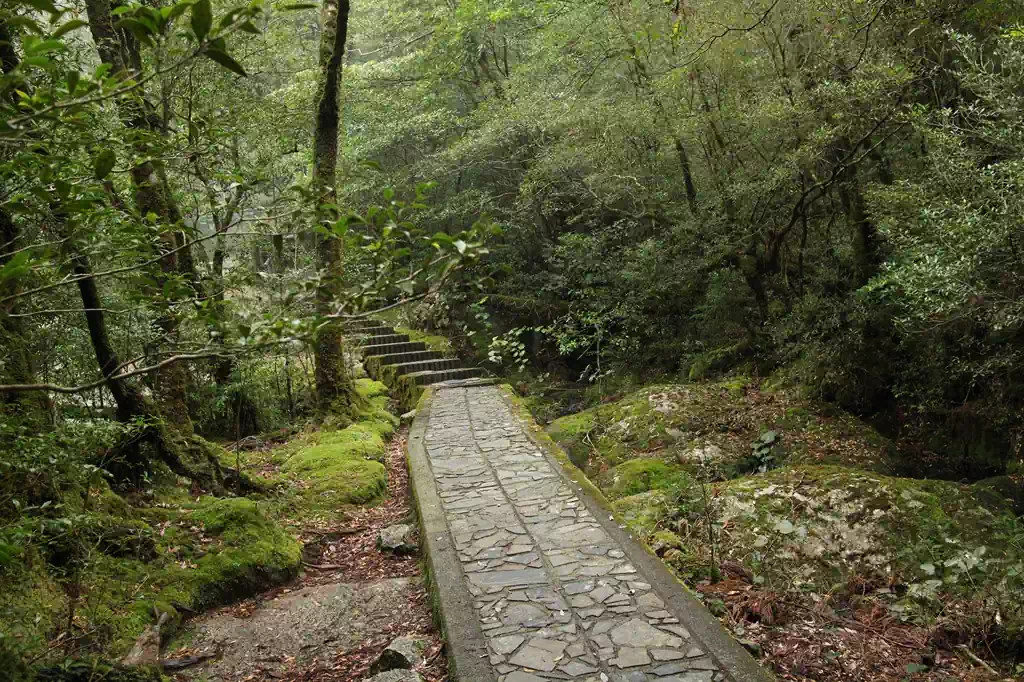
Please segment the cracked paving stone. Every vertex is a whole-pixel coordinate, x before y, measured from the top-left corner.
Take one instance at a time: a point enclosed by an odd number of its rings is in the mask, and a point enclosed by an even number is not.
[[[651,649],[650,652],[655,661],[672,661],[684,658],[687,656],[682,652],[674,649]]]
[[[557,662],[562,658],[562,654],[557,654],[542,648],[534,647],[531,642],[518,651],[515,655],[510,658],[508,662],[514,665],[549,672],[555,669]]]
[[[651,661],[645,648],[621,647],[618,652],[618,656],[609,660],[609,664],[621,668],[626,668],[649,664]]]
[[[668,677],[664,677],[658,678],[658,682],[712,682],[713,678],[713,674],[708,671],[700,671],[696,672],[690,672],[679,675],[675,675]]]
[[[515,671],[501,678],[501,682],[548,682],[546,679],[521,671]]]
[[[593,666],[577,661],[572,661],[564,665],[558,667],[559,670],[574,677],[594,673],[599,671],[599,669]]]
[[[679,648],[683,643],[682,639],[659,630],[641,620],[634,618],[611,629],[610,636],[613,642],[618,646],[673,648]]]
[[[490,645],[495,652],[502,655],[507,655],[513,652],[525,641],[525,637],[517,635],[509,635],[511,636],[497,637],[490,640]]]

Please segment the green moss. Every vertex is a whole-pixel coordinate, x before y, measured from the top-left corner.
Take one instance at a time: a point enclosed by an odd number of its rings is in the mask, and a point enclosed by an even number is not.
[[[30,546],[7,545],[7,551],[10,561],[4,566],[0,566],[0,640],[0,651],[6,649],[8,654],[28,659],[34,658],[46,649],[47,642],[56,631],[58,620],[64,612],[64,592],[47,570],[42,556]]]
[[[386,470],[382,464],[373,461],[345,460],[332,466],[312,472],[308,478],[311,486],[306,497],[311,497],[319,506],[329,509],[348,504],[365,504],[378,501],[386,493]]]
[[[383,441],[377,428],[371,424],[360,423],[337,432],[321,433],[318,439],[320,444],[302,449],[288,460],[282,468],[286,472],[300,476],[306,483],[302,495],[310,505],[320,509],[347,504],[363,504],[376,501],[386,492],[386,470],[382,463],[385,450]]]
[[[626,461],[611,469],[599,477],[597,483],[611,499],[615,499],[633,495],[651,490],[688,485],[687,477],[680,467],[668,464],[662,460],[650,458],[643,458]]]
[[[290,460],[284,467],[284,471],[301,471],[316,468],[340,456],[353,457],[383,461],[384,451],[384,442],[377,430],[367,424],[359,423],[348,427],[340,431],[322,433],[319,439],[319,445],[302,451]]]
[[[613,504],[614,509],[631,529],[644,542],[654,535],[670,515],[672,508],[669,497],[664,490],[653,490],[618,499]]]
[[[217,537],[216,547],[199,558],[191,580],[192,603],[201,608],[249,594],[263,587],[283,582],[296,574],[301,561],[300,544],[259,511],[257,503],[247,498],[217,500],[197,510],[192,519],[203,524],[207,534]]]
[[[667,460],[677,456],[686,463],[693,448],[713,445],[720,451],[717,464],[722,475],[733,477],[749,470],[750,443],[766,431],[773,430],[780,434],[779,462],[787,455],[793,464],[830,464],[858,467],[891,475],[897,453],[894,444],[869,426],[851,416],[830,411],[826,407],[786,393],[774,393],[769,400],[756,391],[745,391],[750,381],[745,377],[737,377],[715,383],[679,385],[654,385],[629,394],[614,402],[600,405],[582,412],[555,420],[548,428],[549,434],[592,476],[628,460],[656,453]]]
[[[451,340],[444,336],[431,334],[422,331],[401,327],[396,327],[396,333],[408,335],[411,342],[423,342],[429,350],[440,352],[446,356],[450,356],[454,353]]]
[[[192,509],[179,509],[161,524],[156,560],[148,562],[97,554],[89,563],[82,582],[89,587],[82,609],[92,625],[104,634],[104,647],[116,654],[125,653],[139,635],[155,618],[154,611],[171,614],[170,633],[180,618],[178,605],[196,611],[247,596],[295,577],[301,562],[301,545],[264,514],[257,502],[243,498],[206,498]]]
[[[370,379],[362,378],[355,381],[355,389],[358,394],[365,399],[369,400],[381,397],[387,398],[389,394],[387,386],[384,383]]]

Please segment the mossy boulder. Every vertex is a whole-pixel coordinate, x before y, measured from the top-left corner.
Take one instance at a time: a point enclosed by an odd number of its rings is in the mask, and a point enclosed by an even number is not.
[[[301,562],[301,545],[261,511],[258,502],[244,498],[207,498],[195,504],[152,516],[152,522],[161,526],[157,535],[157,560],[147,563],[136,559],[102,554],[92,557],[82,578],[89,591],[83,609],[103,646],[116,655],[126,652],[140,633],[153,622],[156,612],[171,614],[169,633],[180,622],[182,610],[197,611],[248,596],[268,587],[288,581],[297,575]]]
[[[703,464],[689,454],[711,448],[717,455],[713,464],[720,478],[733,478],[757,468],[752,460],[752,442],[771,430],[778,435],[773,462],[789,461],[794,464],[830,464],[850,466],[891,474],[896,452],[892,442],[858,419],[805,399],[797,392],[763,391],[743,377],[704,384],[668,384],[647,387],[614,401],[553,421],[546,431],[570,456],[571,460],[593,477],[629,459],[656,455],[663,459],[683,462],[693,473]]]
[[[382,463],[384,457],[385,447],[378,427],[371,424],[359,423],[339,431],[322,433],[317,438],[319,444],[301,449],[283,464],[282,470],[304,481],[303,495],[308,503],[319,508],[335,508],[341,505],[372,503],[380,499],[386,491],[386,469]]]
[[[598,479],[598,484],[607,497],[614,499],[625,497],[652,490],[688,486],[688,475],[679,467],[655,458],[640,458],[626,461],[603,473]]]
[[[191,583],[193,594],[192,605],[196,608],[229,601],[290,579],[296,575],[301,561],[300,544],[260,512],[257,501],[242,498],[216,500],[196,510],[192,516],[193,521],[202,524],[206,535],[215,539],[212,547],[198,561]]]
[[[719,489],[721,503],[717,521],[730,527],[730,539],[723,551],[738,560],[758,563],[761,570],[800,584],[822,585],[846,579],[855,574],[881,576],[910,583],[953,574],[955,562],[976,551],[997,559],[993,567],[1004,565],[1012,553],[1019,561],[1011,536],[1015,520],[1007,504],[970,486],[945,481],[898,478],[836,466],[800,466],[728,482]],[[947,584],[950,589],[966,587],[968,575]],[[753,554],[758,548],[765,548],[759,560]]]

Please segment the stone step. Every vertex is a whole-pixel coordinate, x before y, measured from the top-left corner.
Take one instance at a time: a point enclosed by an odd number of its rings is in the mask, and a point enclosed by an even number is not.
[[[380,321],[371,319],[361,319],[359,320],[353,320],[345,323],[345,326],[349,329],[360,329],[368,327],[374,327],[383,325]]]
[[[396,364],[392,364],[395,374],[399,376],[430,370],[436,371],[447,370],[452,370],[460,368],[462,364],[458,359],[439,358]]]
[[[395,353],[377,356],[377,362],[381,365],[398,365],[406,363],[437,359],[445,359],[444,355],[437,351],[427,350],[419,351]]]
[[[403,380],[412,380],[418,386],[424,386],[451,380],[479,377],[483,376],[484,370],[480,368],[460,368],[456,369],[449,369],[437,371],[428,370],[404,375]]]
[[[365,346],[405,343],[410,341],[409,336],[404,334],[384,334],[380,335],[370,336],[359,339],[359,346]]]
[[[366,327],[354,329],[353,334],[361,336],[369,336],[392,335],[396,333],[394,327],[379,325],[371,327]]]
[[[425,342],[413,342],[405,341],[405,342],[364,345],[360,347],[363,356],[367,357],[381,355],[387,355],[426,351],[427,349]]]

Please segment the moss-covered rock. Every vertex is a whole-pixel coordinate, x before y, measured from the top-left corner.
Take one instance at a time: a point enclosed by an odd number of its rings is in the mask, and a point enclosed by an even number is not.
[[[858,419],[806,400],[793,393],[761,391],[744,379],[738,378],[716,383],[650,386],[608,403],[553,421],[546,431],[568,452],[572,461],[594,476],[629,459],[656,454],[666,460],[676,459],[695,471],[703,457],[690,456],[696,451],[717,453],[713,463],[722,478],[739,476],[758,467],[752,456],[751,443],[770,430],[779,436],[773,453],[776,464],[784,460],[794,464],[832,464],[862,468],[883,473],[893,473],[894,444]]]
[[[191,582],[193,607],[202,607],[231,600],[254,592],[259,589],[286,581],[296,575],[301,561],[300,544],[260,512],[257,501],[242,498],[216,500],[196,510],[193,514],[193,520],[202,524],[206,535],[215,539],[212,548],[199,558]]]
[[[688,477],[681,467],[669,464],[657,458],[640,458],[624,462],[602,474],[598,479],[598,485],[610,499],[614,499],[634,495],[648,491],[689,485]]]
[[[140,633],[154,621],[155,612],[170,613],[169,633],[180,620],[180,609],[196,611],[244,597],[294,578],[301,564],[301,545],[265,515],[257,502],[244,498],[207,498],[189,508],[181,508],[150,517],[161,528],[157,536],[157,560],[147,563],[135,559],[101,555],[92,557],[83,576],[83,584],[89,588],[83,610],[98,633],[97,638],[107,650],[119,655],[127,651]]]
[[[362,504],[378,501],[386,491],[386,470],[383,464],[385,445],[380,433],[384,422],[357,423],[340,431],[321,433],[316,439],[319,444],[301,449],[283,464],[282,470],[304,480],[303,496],[308,503],[320,508],[335,508],[341,505]]]

